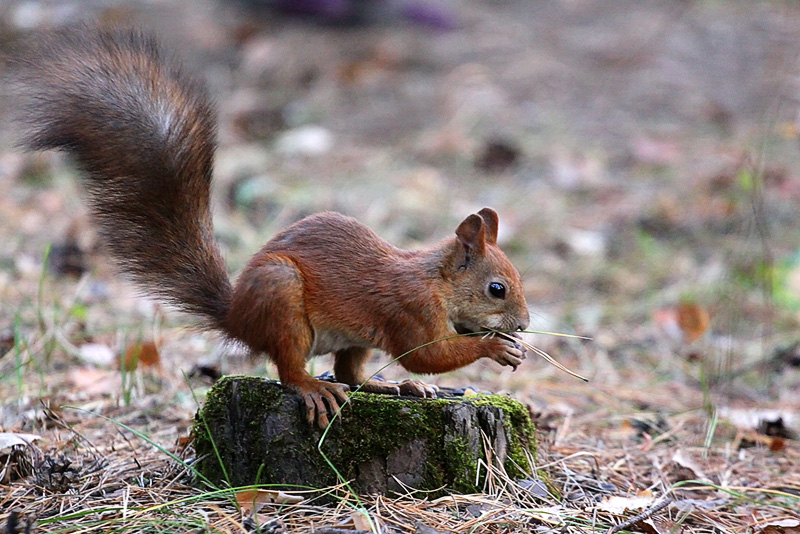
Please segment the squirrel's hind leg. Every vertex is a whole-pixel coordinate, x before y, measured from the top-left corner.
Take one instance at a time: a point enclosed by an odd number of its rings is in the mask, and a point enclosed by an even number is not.
[[[311,377],[305,367],[313,342],[313,332],[304,304],[303,285],[299,270],[292,260],[284,256],[268,255],[253,262],[243,271],[235,287],[230,316],[236,322],[229,325],[229,329],[236,337],[245,342],[254,350],[266,352],[276,365],[281,382],[299,393],[304,401],[307,421],[313,424],[315,420],[322,430],[329,425],[329,414],[335,414],[346,400],[349,388],[346,384],[323,381]]]

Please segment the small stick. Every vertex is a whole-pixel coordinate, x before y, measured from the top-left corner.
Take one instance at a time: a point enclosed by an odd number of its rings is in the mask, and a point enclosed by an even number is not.
[[[570,370],[566,367],[558,362],[543,350],[533,346],[520,339],[503,332],[493,330],[494,334],[499,334],[512,341],[520,343],[528,349],[544,358],[547,361],[561,370],[585,382],[589,382],[588,378],[582,376]]]
[[[673,498],[666,498],[666,499],[641,513],[621,523],[610,528],[607,534],[614,534],[635,524],[643,520],[648,518],[657,512],[661,510],[673,502]]]

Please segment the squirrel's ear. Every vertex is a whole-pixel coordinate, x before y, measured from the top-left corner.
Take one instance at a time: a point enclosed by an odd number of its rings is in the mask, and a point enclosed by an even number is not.
[[[456,235],[459,242],[465,247],[467,263],[471,254],[482,254],[484,249],[486,240],[486,225],[483,218],[478,215],[473,214],[462,221],[456,230]]]
[[[486,230],[486,242],[496,245],[498,233],[498,226],[499,220],[498,215],[492,208],[485,207],[478,212],[478,214],[483,220]]]

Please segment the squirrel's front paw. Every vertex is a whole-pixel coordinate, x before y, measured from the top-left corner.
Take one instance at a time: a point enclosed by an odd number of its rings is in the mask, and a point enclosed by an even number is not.
[[[502,335],[495,334],[487,340],[494,345],[490,350],[488,356],[495,361],[503,365],[511,366],[515,371],[525,358],[525,348],[517,342]]]
[[[306,417],[309,424],[316,422],[320,429],[326,429],[329,423],[328,414],[335,415],[340,409],[340,403],[343,404],[347,401],[347,393],[350,389],[348,385],[342,383],[332,382],[328,382],[316,379],[312,379],[302,384],[293,386],[298,390],[302,397],[305,404],[306,412]]]

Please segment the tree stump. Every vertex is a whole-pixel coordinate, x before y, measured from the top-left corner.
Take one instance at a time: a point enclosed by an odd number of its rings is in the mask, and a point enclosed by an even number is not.
[[[260,378],[231,376],[222,378],[209,392],[204,406],[197,414],[193,431],[199,472],[215,484],[238,486],[269,484],[326,488],[341,481],[332,467],[359,493],[406,492],[408,487],[424,491],[470,493],[479,491],[486,472],[485,466],[479,470],[479,460],[488,458],[491,465],[502,465],[511,478],[529,477],[535,448],[534,429],[526,408],[517,401],[501,395],[442,396],[436,400],[360,393],[352,394],[351,401],[333,423],[318,449],[322,431],[305,420],[303,403],[299,395],[275,382]]]

